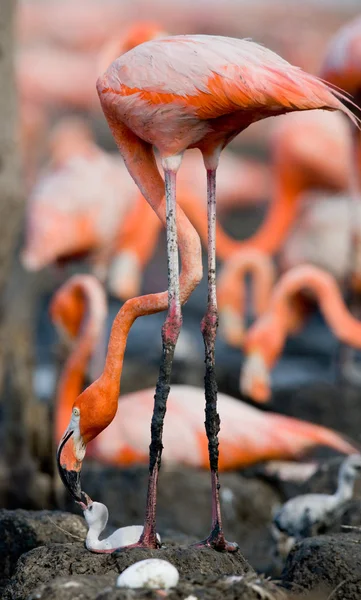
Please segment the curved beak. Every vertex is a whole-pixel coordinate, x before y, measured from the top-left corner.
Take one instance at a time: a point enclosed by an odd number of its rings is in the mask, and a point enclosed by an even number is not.
[[[63,483],[73,497],[78,502],[82,502],[84,497],[87,505],[88,497],[82,492],[80,478],[82,461],[77,459],[75,452],[74,440],[73,435],[75,430],[69,425],[62,438],[59,444],[56,457],[58,472]]]

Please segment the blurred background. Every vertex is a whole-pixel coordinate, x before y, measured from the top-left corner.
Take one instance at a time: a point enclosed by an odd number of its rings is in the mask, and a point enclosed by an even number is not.
[[[30,0],[25,1],[3,0],[0,18],[0,132],[0,295],[1,348],[0,353],[1,416],[3,424],[0,505],[42,508],[55,505],[53,488],[47,484],[53,472],[52,446],[53,414],[58,381],[70,346],[60,340],[48,309],[55,291],[74,273],[92,273],[105,285],[109,313],[103,334],[91,360],[87,375],[88,383],[101,372],[111,323],[124,300],[135,295],[161,291],[167,288],[165,234],[151,218],[120,158],[102,112],[95,89],[96,79],[116,57],[146,39],[171,34],[198,33],[250,38],[313,74],[319,74],[331,39],[341,27],[360,13],[359,1],[295,0],[152,1],[124,0]],[[231,241],[248,239],[257,231],[279,193],[285,163],[308,149],[312,166],[329,159],[327,176],[312,177],[306,164],[307,181],[293,193],[304,197],[290,221],[292,226],[270,252],[278,278],[292,266],[310,261],[334,274],[350,309],[348,247],[350,229],[345,198],[350,190],[346,172],[352,156],[347,147],[352,135],[341,117],[325,122],[322,115],[289,126],[292,116],[268,119],[252,126],[232,142],[219,169],[219,223],[223,229],[219,249],[219,273],[237,248]],[[356,354],[351,354],[332,332],[313,299],[305,297],[303,325],[287,339],[270,376],[269,404],[260,407],[327,425],[359,441],[359,380]],[[161,350],[161,327],[165,317],[162,313],[137,320],[129,335],[121,385],[122,394],[155,386]],[[173,382],[203,387],[204,359],[200,323],[206,304],[206,282],[204,278],[185,307],[182,333],[176,348]],[[226,298],[216,349],[219,390],[252,404],[252,393],[239,386],[244,356],[241,342],[232,340],[232,327],[240,327],[236,318],[229,327]],[[180,189],[190,218],[195,225],[204,223],[206,200],[205,175],[201,158],[193,152],[183,164]],[[251,268],[245,278],[244,327],[248,328],[255,316]],[[322,208],[315,214],[312,197],[316,193]]]

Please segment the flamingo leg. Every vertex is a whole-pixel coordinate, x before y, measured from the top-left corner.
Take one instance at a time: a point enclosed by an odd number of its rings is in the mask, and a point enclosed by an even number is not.
[[[238,548],[237,544],[226,542],[224,535],[222,525],[219,492],[220,488],[218,470],[219,445],[218,438],[220,427],[220,419],[217,410],[217,386],[215,372],[215,344],[218,321],[218,315],[216,293],[216,169],[207,169],[207,202],[208,224],[208,294],[207,311],[201,323],[201,327],[205,348],[205,362],[206,366],[205,379],[206,414],[205,425],[208,442],[212,489],[212,530],[208,538],[196,546],[209,546],[220,551],[236,551]]]
[[[154,398],[154,407],[151,428],[150,461],[146,513],[144,528],[141,538],[136,545],[151,548],[158,548],[159,544],[156,534],[156,501],[158,474],[161,463],[163,422],[166,410],[166,403],[169,395],[171,371],[175,348],[182,322],[179,282],[178,248],[176,218],[176,174],[177,168],[169,169],[165,163],[165,170],[167,241],[168,273],[168,314],[162,329],[162,356],[159,375]]]

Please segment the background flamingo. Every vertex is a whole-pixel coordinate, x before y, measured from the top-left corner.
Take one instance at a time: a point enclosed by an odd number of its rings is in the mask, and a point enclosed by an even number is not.
[[[304,323],[304,306],[298,297],[302,293],[312,294],[312,298],[316,300],[325,319],[335,336],[343,342],[359,349],[361,348],[361,322],[352,316],[344,302],[336,282],[331,275],[314,266],[308,265],[304,265],[294,268],[283,275],[276,284],[272,292],[268,310],[251,326],[246,335],[244,344],[245,360],[241,374],[241,391],[257,402],[267,402],[271,396],[270,375],[271,370],[281,354],[288,334],[296,332]]]
[[[219,466],[220,470],[238,469],[266,460],[297,460],[308,450],[317,445],[327,445],[341,452],[350,453],[354,448],[335,433],[325,428],[276,414],[266,413],[221,393],[219,397],[219,409],[223,426],[220,438],[222,446]],[[106,317],[106,299],[104,289],[95,277],[87,275],[75,275],[58,289],[52,299],[50,310],[52,320],[61,334],[73,340],[74,346],[67,360],[59,380],[55,410],[55,439],[58,444],[71,415],[73,405],[83,388],[87,364],[103,328]],[[88,455],[103,462],[120,466],[148,462],[149,424],[153,406],[153,390],[147,389],[120,397],[116,416],[108,428],[89,444]],[[179,385],[173,387],[170,396],[164,432],[165,447],[164,458],[166,464],[182,464],[206,469],[208,464],[207,438],[202,424],[203,402],[203,389]]]

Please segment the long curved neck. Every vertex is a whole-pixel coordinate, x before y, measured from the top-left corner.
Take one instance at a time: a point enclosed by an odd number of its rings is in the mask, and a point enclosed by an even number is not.
[[[89,527],[86,538],[86,545],[88,549],[95,550],[101,550],[106,548],[107,538],[99,541],[99,537],[104,530],[107,524],[107,518],[105,521],[101,519],[98,523],[94,523]]]
[[[118,400],[121,377],[127,340],[129,332],[135,320],[139,317],[157,313],[166,310],[168,302],[166,293],[146,295],[128,300],[119,311],[114,320],[110,335],[104,369],[101,378],[109,387],[112,398],[116,398],[116,403]]]
[[[221,311],[223,307],[229,307],[232,311],[244,313],[245,307],[245,279],[246,275],[251,275],[254,300],[254,309],[256,316],[264,312],[268,304],[275,278],[275,273],[273,264],[269,256],[254,249],[241,250],[234,255],[225,263],[219,276],[218,293],[218,298],[219,310]]]
[[[351,499],[353,494],[355,479],[352,475],[344,472],[342,468],[341,469],[338,478],[338,486],[335,494],[334,495],[340,503],[345,502]]]
[[[280,248],[284,242],[295,219],[297,213],[300,195],[297,187],[293,182],[291,176],[286,175],[275,183],[275,192],[265,219],[261,226],[254,235],[245,242],[246,244],[257,248],[257,249],[270,254],[276,253]]]
[[[85,373],[91,354],[95,347],[99,334],[99,330],[103,324],[103,319],[98,319],[96,309],[93,305],[92,300],[85,286],[81,288],[85,296],[86,302],[86,309],[83,318],[83,325],[75,346],[66,362],[60,377],[57,392],[55,420],[55,435],[56,443],[59,442],[68,425],[74,401],[78,396],[82,390],[84,382]]]
[[[333,277],[329,274],[315,267],[304,266],[292,270],[285,275],[276,286],[272,301],[272,308],[284,306],[296,295],[303,290],[310,290],[315,297],[320,307],[320,309],[326,321],[337,338],[343,342],[361,349],[361,322],[354,318],[348,310],[343,300],[337,284]]]
[[[276,253],[283,244],[296,217],[302,185],[298,184],[293,172],[279,166],[276,170],[276,179],[273,197],[264,221],[254,235],[245,240],[239,241],[232,239],[217,221],[216,227],[217,249],[217,257],[222,260],[227,260],[230,256],[243,250],[254,249],[270,254]],[[189,190],[183,186],[178,189],[178,201],[201,237],[203,244],[207,246],[207,222],[206,211],[198,200]]]

